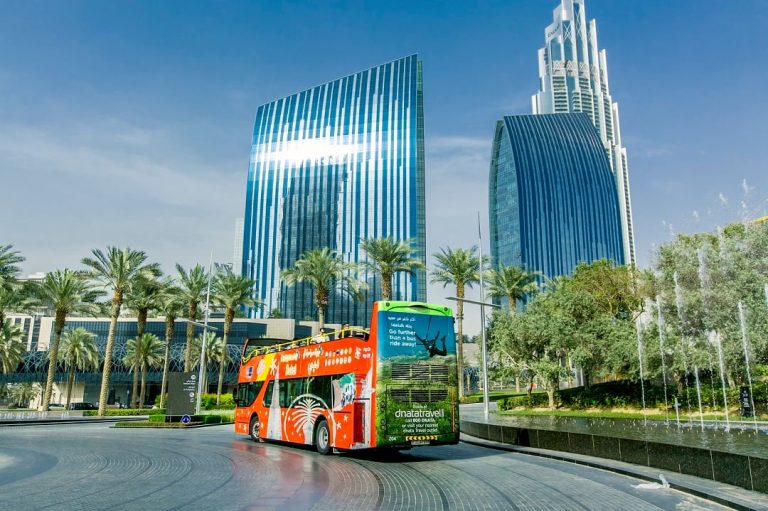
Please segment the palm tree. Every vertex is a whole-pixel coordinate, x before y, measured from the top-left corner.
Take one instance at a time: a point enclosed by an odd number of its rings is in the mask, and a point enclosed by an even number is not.
[[[360,244],[361,248],[366,252],[368,259],[364,266],[381,277],[382,300],[392,300],[392,282],[394,275],[400,272],[407,272],[412,274],[417,270],[422,270],[427,268],[422,261],[412,257],[414,252],[411,241],[397,241],[390,237],[384,238],[371,238],[363,240]]]
[[[58,358],[69,371],[66,402],[66,409],[69,409],[73,384],[76,370],[84,371],[97,368],[99,360],[99,353],[94,340],[95,335],[81,327],[71,330],[67,330],[63,333]]]
[[[530,272],[520,267],[512,265],[506,266],[501,264],[498,269],[489,271],[489,294],[495,298],[507,298],[510,314],[514,316],[518,302],[527,295],[538,291],[538,284],[536,278],[539,272]]]
[[[163,360],[164,347],[162,342],[156,335],[149,333],[145,333],[140,337],[128,340],[126,344],[126,354],[123,361],[126,365],[129,365],[134,372],[141,370],[141,386],[139,404],[139,408],[144,406],[146,391],[146,373],[151,368],[160,366]]]
[[[157,278],[142,278],[137,279],[129,290],[126,296],[126,305],[137,313],[137,330],[136,337],[139,338],[144,334],[149,311],[154,309],[158,306],[158,301],[162,286],[160,282]],[[134,398],[134,405],[138,404],[137,400],[139,397],[137,392],[138,382],[138,372],[134,371],[132,390]]]
[[[47,273],[42,281],[37,287],[36,292],[42,304],[54,311],[55,318],[54,327],[54,338],[49,348],[48,357],[48,370],[41,408],[44,411],[48,411],[54,382],[56,374],[59,347],[67,316],[74,313],[92,313],[95,309],[94,302],[104,293],[94,289],[83,272],[78,272],[67,269]]]
[[[30,401],[39,396],[41,390],[39,384],[35,383],[26,382],[22,383],[17,383],[12,385],[10,389],[10,396],[16,403],[20,407],[24,405],[28,406]]]
[[[187,317],[190,321],[194,321],[198,316],[198,307],[208,283],[208,275],[204,267],[199,264],[196,265],[187,272],[181,265],[176,264],[176,268],[179,275],[179,285],[183,296],[187,303]],[[190,356],[191,352],[191,343],[194,336],[194,325],[188,321],[186,329],[186,341],[184,371],[187,372],[192,368]]]
[[[225,309],[223,332],[223,351],[226,352],[228,340],[236,310],[243,306],[248,307],[255,306],[257,302],[253,297],[255,282],[247,277],[235,274],[228,270],[216,275],[213,285],[213,300],[215,304]],[[220,362],[217,391],[217,404],[219,404],[223,385],[224,372],[226,361],[223,357]],[[258,305],[262,305],[259,301]]]
[[[146,264],[147,256],[145,252],[124,248],[108,247],[106,253],[96,249],[92,251],[94,258],[83,258],[82,263],[90,269],[90,275],[113,293],[111,301],[111,320],[103,364],[103,373],[100,392],[98,416],[104,416],[108,394],[113,351],[118,317],[127,291],[137,278],[148,277],[159,274],[158,264]]]
[[[450,249],[440,248],[441,252],[432,255],[437,259],[437,263],[432,272],[432,283],[442,283],[445,287],[451,284],[456,286],[457,308],[457,368],[459,384],[459,398],[463,397],[464,392],[463,361],[463,300],[465,296],[465,288],[479,282],[480,261],[475,255],[477,247],[473,246],[469,249]]]
[[[4,286],[9,283],[15,282],[22,270],[16,264],[24,261],[26,259],[16,251],[12,251],[13,245],[0,246],[0,286]]]
[[[22,360],[26,350],[22,337],[22,332],[20,327],[10,322],[4,323],[0,324],[0,369],[6,374],[16,371],[19,364]]]
[[[213,332],[201,333],[201,334],[194,338],[191,344],[191,351],[190,358],[192,365],[192,369],[199,366],[202,352],[203,338],[205,336],[205,366],[201,383],[201,387],[205,393],[207,389],[207,376],[209,363],[222,363],[226,364],[228,360],[228,353],[223,347],[223,339],[216,336]]]
[[[184,312],[185,302],[180,289],[174,286],[172,282],[167,280],[163,283],[163,287],[158,299],[158,311],[165,316],[165,349],[161,389],[160,408],[164,408],[167,389],[167,380],[169,368],[171,345],[175,329],[175,321]]]
[[[12,281],[7,281],[4,285],[0,285],[0,324],[5,323],[6,313],[16,312],[25,313],[30,312],[36,308],[38,304],[34,295],[32,283],[24,283]]]
[[[309,283],[314,289],[314,299],[318,312],[319,329],[323,328],[325,320],[325,308],[329,302],[330,292],[335,289],[356,299],[360,299],[360,290],[364,287],[364,283],[360,282],[355,275],[359,268],[356,264],[344,262],[336,253],[326,247],[318,249],[310,249],[304,252],[295,263],[293,268],[282,270],[281,277],[288,286],[300,283]]]

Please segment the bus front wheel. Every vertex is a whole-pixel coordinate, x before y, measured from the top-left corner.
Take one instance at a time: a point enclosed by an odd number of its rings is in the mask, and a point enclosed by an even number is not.
[[[255,414],[251,419],[249,428],[249,432],[251,437],[254,441],[260,442],[262,441],[259,436],[260,424],[257,416]]]
[[[321,420],[318,425],[316,429],[315,436],[315,446],[319,454],[326,455],[331,452],[330,439],[330,432],[328,424],[326,420]]]

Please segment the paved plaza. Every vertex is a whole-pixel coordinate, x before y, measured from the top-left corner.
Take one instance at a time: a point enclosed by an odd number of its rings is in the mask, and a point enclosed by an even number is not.
[[[676,510],[725,509],[718,505],[669,489],[645,489],[633,487],[646,482],[592,468],[547,459],[464,444],[433,448],[421,448],[387,457],[372,454],[322,456],[300,447],[255,442],[234,434],[230,425],[188,430],[111,429],[106,423],[44,426],[0,427],[0,510],[134,510],[138,509],[241,510],[449,510],[615,510],[632,511],[663,509]]]

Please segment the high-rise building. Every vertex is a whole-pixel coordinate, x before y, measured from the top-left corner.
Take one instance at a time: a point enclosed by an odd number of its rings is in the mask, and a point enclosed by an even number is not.
[[[612,101],[608,79],[606,52],[598,49],[596,23],[594,19],[586,23],[584,0],[561,0],[561,4],[554,10],[554,22],[545,29],[545,46],[538,51],[539,69],[539,91],[532,98],[533,114],[542,114],[584,112],[598,130],[614,175],[620,203],[623,245],[627,263],[635,263],[635,252],[630,192],[626,149],[622,146],[619,122],[618,104]]]
[[[298,319],[317,316],[310,285],[285,286],[280,277],[281,271],[292,266],[304,251],[328,246],[348,262],[361,263],[367,259],[359,241],[369,238],[392,237],[396,240],[411,240],[416,258],[426,261],[422,63],[415,54],[298,93],[263,105],[257,109],[248,177],[244,221],[242,272],[256,281],[257,297],[265,303],[265,308],[251,312],[255,317],[261,317],[278,308],[283,316]],[[369,286],[361,301],[354,301],[339,292],[332,293],[326,315],[327,321],[363,325],[369,322],[372,302],[380,296],[380,284],[374,275],[362,273]],[[424,270],[413,274],[399,273],[393,283],[393,299],[426,300],[426,278]]]
[[[236,274],[242,274],[243,239],[244,219],[240,217],[235,220],[234,246],[233,249],[233,256],[232,271]]]
[[[586,114],[510,115],[497,123],[492,150],[489,185],[490,240],[493,265],[513,265],[540,272],[545,279],[571,274],[577,264],[604,258],[623,265],[625,261],[622,240],[618,198],[612,173],[600,138]]]

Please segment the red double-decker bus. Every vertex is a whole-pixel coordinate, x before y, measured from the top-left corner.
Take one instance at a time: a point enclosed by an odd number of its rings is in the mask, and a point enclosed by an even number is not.
[[[453,314],[449,307],[417,302],[381,301],[375,302],[369,330],[356,327],[323,335],[267,347],[244,346],[235,397],[235,432],[249,435],[255,440],[272,440],[312,445],[323,455],[334,449],[407,448],[416,445],[456,444],[459,438],[458,388]]]

